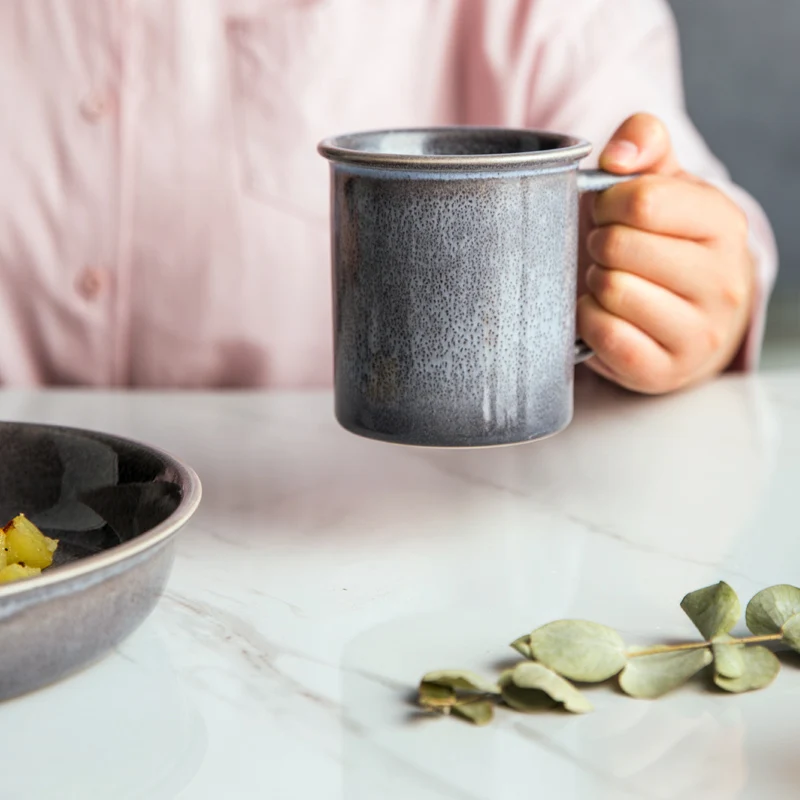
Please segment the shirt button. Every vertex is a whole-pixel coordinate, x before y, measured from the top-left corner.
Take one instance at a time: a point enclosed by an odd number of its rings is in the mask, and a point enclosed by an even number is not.
[[[87,267],[81,273],[77,281],[77,290],[85,300],[94,300],[98,298],[105,288],[107,284],[107,272],[101,269],[92,267]]]
[[[107,114],[110,108],[109,97],[99,93],[88,96],[80,104],[80,113],[87,122],[96,123]]]

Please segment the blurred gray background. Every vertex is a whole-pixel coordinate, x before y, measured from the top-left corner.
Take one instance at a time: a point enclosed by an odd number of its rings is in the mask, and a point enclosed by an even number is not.
[[[800,0],[670,0],[680,27],[687,101],[691,116],[712,147],[729,168],[735,180],[753,194],[764,206],[775,228],[781,259],[779,278],[770,311],[767,342],[763,362],[764,368],[800,363],[800,170]]]

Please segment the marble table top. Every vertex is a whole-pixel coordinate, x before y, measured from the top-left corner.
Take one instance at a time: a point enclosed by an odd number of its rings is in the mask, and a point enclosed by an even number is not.
[[[490,728],[475,728],[455,719],[420,718],[408,701],[421,674],[431,669],[458,666],[490,672],[514,655],[506,643],[546,621],[568,617],[604,621],[635,643],[695,638],[694,629],[677,604],[686,592],[725,579],[746,599],[768,584],[800,582],[800,372],[719,380],[698,390],[667,398],[633,397],[589,377],[578,382],[576,419],[566,432],[539,444],[483,451],[433,451],[401,448],[359,439],[336,427],[329,394],[12,392],[0,393],[1,417],[91,427],[141,439],[172,451],[197,468],[205,487],[202,508],[180,537],[175,567],[165,595],[148,621],[110,657],[67,681],[0,706],[3,800],[270,798],[280,800],[551,798],[593,800],[665,798],[783,800],[799,796],[800,658],[787,657],[776,683],[762,692],[733,696],[710,690],[701,680],[658,701],[633,700],[605,686],[588,690],[596,710],[589,715],[499,713]]]

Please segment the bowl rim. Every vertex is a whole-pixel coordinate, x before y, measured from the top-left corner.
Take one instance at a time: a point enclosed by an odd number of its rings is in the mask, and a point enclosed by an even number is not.
[[[81,435],[97,440],[141,448],[164,461],[165,466],[175,471],[182,489],[182,497],[176,509],[163,521],[151,529],[123,543],[52,569],[48,568],[39,575],[0,585],[0,603],[9,598],[45,588],[57,586],[120,564],[150,550],[167,541],[193,516],[199,505],[202,497],[202,484],[196,472],[181,459],[158,447],[124,436],[84,428],[41,423],[4,420],[1,425],[32,429],[36,428],[49,431]]]

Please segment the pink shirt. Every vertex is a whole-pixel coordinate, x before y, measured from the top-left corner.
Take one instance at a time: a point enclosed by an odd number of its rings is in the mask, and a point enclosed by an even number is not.
[[[541,127],[587,137],[600,149],[623,118],[642,109],[666,120],[685,168],[720,183],[747,209],[759,268],[760,303],[745,350],[746,365],[754,364],[760,344],[763,310],[776,269],[776,251],[769,225],[759,206],[728,179],[684,113],[675,27],[664,0],[57,0],[10,0],[0,4],[0,384],[9,385],[70,384],[179,387],[268,385],[282,388],[328,385],[331,371],[331,342],[327,164],[316,154],[316,142],[327,135],[360,129],[457,123]]]

